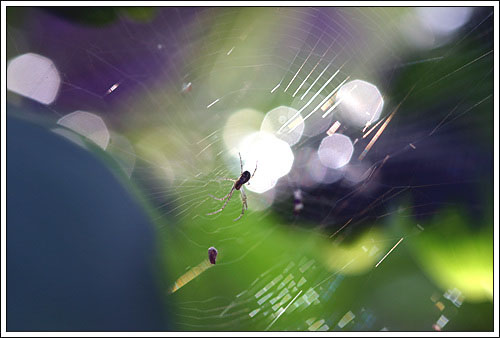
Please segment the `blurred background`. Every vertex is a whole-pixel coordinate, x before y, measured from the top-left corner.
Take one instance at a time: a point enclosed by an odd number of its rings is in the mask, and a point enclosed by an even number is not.
[[[489,7],[146,7],[7,7],[7,331],[493,331],[493,8]],[[248,208],[240,219],[243,203],[237,190],[221,212],[224,202],[210,196],[225,197],[240,174],[242,169],[255,174],[245,186]],[[217,248],[216,265],[208,262],[208,248]]]

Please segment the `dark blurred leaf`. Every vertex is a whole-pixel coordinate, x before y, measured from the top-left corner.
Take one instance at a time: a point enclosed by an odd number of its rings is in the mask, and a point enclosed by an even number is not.
[[[42,9],[54,15],[64,19],[82,24],[89,25],[94,25],[98,26],[110,24],[112,22],[117,18],[117,13],[116,8],[112,7],[42,7]]]

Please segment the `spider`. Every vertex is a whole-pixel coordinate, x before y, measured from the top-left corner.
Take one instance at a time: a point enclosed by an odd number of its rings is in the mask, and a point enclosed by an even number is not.
[[[241,171],[240,177],[237,179],[226,178],[222,178],[222,180],[234,182],[233,186],[228,194],[221,198],[216,197],[210,194],[208,195],[213,198],[220,201],[225,201],[221,208],[213,212],[206,214],[209,215],[213,215],[222,212],[228,203],[232,196],[235,190],[239,190],[242,202],[242,211],[240,215],[232,221],[238,221],[243,215],[246,209],[248,208],[247,203],[247,197],[244,190],[243,185],[247,183],[254,176],[257,169],[257,163],[254,171],[251,176],[249,171],[243,171],[243,165],[240,152],[239,154]]]

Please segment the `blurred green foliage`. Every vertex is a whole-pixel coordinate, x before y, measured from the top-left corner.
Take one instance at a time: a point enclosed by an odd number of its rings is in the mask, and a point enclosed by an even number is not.
[[[249,303],[245,314],[257,307],[254,295],[259,288],[251,289],[251,283],[268,268],[272,277],[276,277],[289,262],[299,263],[301,259],[314,259],[316,265],[311,281],[324,280],[316,289],[321,295],[327,291],[323,288],[340,273],[345,277],[331,298],[303,310],[284,315],[272,326],[272,330],[308,330],[304,320],[311,318],[325,318],[333,330],[400,330],[433,331],[433,325],[443,313],[451,321],[442,330],[491,330],[493,323],[491,300],[492,272],[492,253],[491,226],[482,227],[474,236],[463,223],[465,219],[454,209],[418,225],[425,229],[420,231],[408,210],[397,212],[387,220],[387,226],[364,231],[347,243],[342,240],[342,233],[332,239],[325,233],[279,223],[271,214],[264,218],[255,213],[250,213],[237,222],[231,221],[240,212],[240,203],[237,196],[217,218],[189,217],[174,225],[173,220],[159,220],[163,234],[162,244],[166,284],[172,284],[176,278],[205,259],[207,248],[198,244],[214,238],[212,244],[220,251],[217,264],[185,285],[175,293],[166,297],[175,305],[178,330],[264,330],[270,322],[262,316],[233,321],[237,316],[225,319],[216,317],[232,302],[246,299]],[[457,287],[466,298],[459,309],[442,296],[447,290]],[[358,317],[342,329],[335,325],[347,311],[353,311]],[[373,323],[364,327],[360,317],[361,313],[371,313],[375,318]],[[401,237],[405,238],[378,267],[374,266]],[[436,293],[446,308],[441,312],[432,299]],[[196,209],[200,216],[212,210],[206,203]],[[376,245],[379,253],[371,258],[366,249]],[[191,308],[198,307],[209,311],[201,311],[194,318]],[[188,306],[181,303],[195,300],[204,302]],[[250,293],[239,299],[235,297],[245,290]],[[315,283],[308,282],[304,287],[304,292]],[[223,190],[213,192],[221,194]],[[465,320],[468,316],[474,320]]]
[[[411,95],[404,101],[404,109],[400,109],[399,115],[414,114],[418,111],[418,116],[426,116],[425,111],[431,112],[440,111],[439,116],[451,115],[448,121],[462,114],[461,118],[453,121],[454,125],[462,131],[473,135],[475,142],[480,143],[484,146],[492,147],[493,135],[493,67],[493,47],[483,41],[472,39],[465,39],[459,43],[447,44],[436,49],[413,51],[407,56],[406,60],[425,60],[418,63],[405,66],[397,71],[395,80],[389,89],[391,100],[396,104],[401,101],[411,91]]]

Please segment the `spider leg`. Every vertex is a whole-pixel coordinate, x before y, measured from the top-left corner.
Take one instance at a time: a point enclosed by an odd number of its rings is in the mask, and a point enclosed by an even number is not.
[[[257,169],[258,162],[257,160],[255,169],[251,177],[252,179],[253,177],[254,176]]]
[[[243,185],[240,190],[240,197],[243,204],[246,204],[247,198]]]
[[[231,198],[234,191],[234,185],[233,187],[228,195],[228,196],[225,202],[221,208],[213,212],[206,214],[207,215],[213,215],[218,213],[224,210],[224,209],[228,203]]]
[[[241,170],[240,174],[243,173],[243,167],[242,160],[240,152],[239,151],[240,164]]]
[[[225,201],[229,195],[230,194],[228,194],[221,198],[219,198],[213,195],[209,194],[208,195],[215,200],[221,201]]]
[[[209,196],[216,200],[223,201],[227,199],[232,193],[232,189],[231,192],[224,196],[225,197],[219,198],[211,194],[209,194]]]
[[[237,180],[230,178],[216,178],[218,179],[210,180],[214,182],[229,181],[234,182]]]
[[[240,215],[235,219],[232,221],[237,221],[243,216],[246,209],[248,208],[247,203],[247,197],[244,191],[243,187],[241,187],[240,192],[241,192],[240,196],[242,201],[242,211]]]
[[[255,169],[252,175],[251,174],[251,178],[253,178],[257,169],[257,166],[258,162],[257,160]],[[250,185],[250,182],[245,183],[249,185]]]

